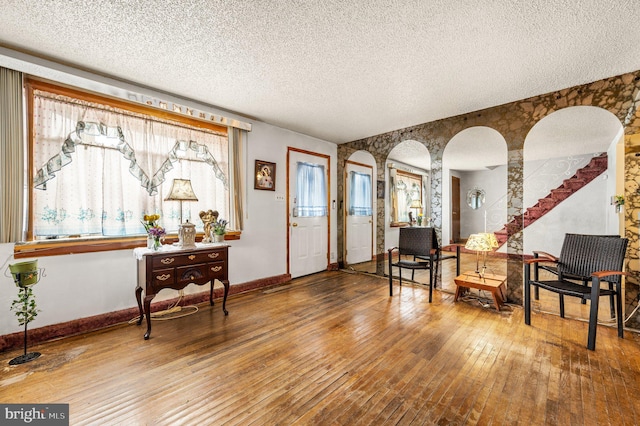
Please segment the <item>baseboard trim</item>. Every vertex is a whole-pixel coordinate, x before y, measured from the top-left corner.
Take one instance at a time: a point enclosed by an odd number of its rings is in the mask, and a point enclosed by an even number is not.
[[[139,316],[138,307],[126,309],[83,318],[28,330],[28,345],[33,345],[53,340],[81,334],[121,324],[126,323]],[[229,296],[283,284],[291,280],[291,275],[283,274],[234,285],[230,285]],[[24,346],[24,332],[17,332],[0,336],[0,353]],[[183,296],[183,305],[195,305],[209,302],[209,291],[208,286],[206,291]],[[179,299],[175,298],[152,303],[151,310],[153,312],[164,310],[176,303]],[[214,293],[214,299],[221,299],[223,295],[223,288],[215,288]],[[132,298],[134,297],[132,290]]]

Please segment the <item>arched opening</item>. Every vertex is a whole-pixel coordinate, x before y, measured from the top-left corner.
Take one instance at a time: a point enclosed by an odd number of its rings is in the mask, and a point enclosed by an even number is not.
[[[388,156],[385,165],[385,179],[386,185],[384,197],[385,203],[385,242],[388,247],[395,247],[398,242],[398,228],[409,225],[410,217],[417,223],[417,219],[421,215],[421,225],[428,226],[431,210],[431,198],[430,194],[431,178],[430,174],[431,168],[431,155],[424,144],[415,140],[406,140],[394,147]]]
[[[543,251],[559,257],[565,234],[570,233],[604,235],[623,235],[623,215],[612,202],[616,194],[624,194],[623,174],[624,160],[623,128],[617,117],[605,109],[591,106],[577,106],[558,110],[539,121],[528,134],[524,142],[523,201],[523,250],[525,255],[530,255],[535,251]],[[546,312],[559,313],[558,295],[540,290],[540,300],[533,307]],[[588,304],[582,304],[578,298],[565,298],[566,317],[588,318]],[[601,318],[610,318],[609,303],[600,303]]]
[[[343,236],[345,240],[343,258],[352,269],[360,268],[359,264],[372,261],[375,255],[377,220],[377,204],[384,200],[378,200],[377,166],[375,159],[372,154],[366,151],[356,151],[350,155],[346,162],[343,185],[345,192],[343,215],[344,231]],[[371,265],[361,265],[366,269],[371,268]]]
[[[502,228],[507,220],[507,146],[504,137],[497,131],[488,127],[478,126],[465,129],[454,136],[447,145],[443,153],[443,220],[442,235],[443,243],[463,243],[472,233],[485,232],[495,232]]]

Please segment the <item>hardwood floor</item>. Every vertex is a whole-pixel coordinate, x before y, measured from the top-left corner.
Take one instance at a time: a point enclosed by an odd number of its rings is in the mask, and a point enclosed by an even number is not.
[[[297,279],[283,286],[231,297],[228,302],[229,317],[223,316],[219,300],[214,307],[202,306],[196,314],[176,319],[154,322],[150,341],[143,340],[144,326],[124,325],[28,348],[42,353],[42,357],[23,365],[9,366],[7,362],[22,351],[1,353],[0,401],[4,403],[69,403],[71,425],[254,425],[486,424],[631,425],[640,423],[640,338],[630,331],[620,340],[613,328],[599,326],[596,352],[586,350],[587,323],[534,312],[531,327],[523,324],[523,309],[509,305],[500,312],[473,301],[453,303],[453,294],[436,289],[430,305],[426,286],[406,283],[389,298],[387,280],[370,274],[331,271]]]

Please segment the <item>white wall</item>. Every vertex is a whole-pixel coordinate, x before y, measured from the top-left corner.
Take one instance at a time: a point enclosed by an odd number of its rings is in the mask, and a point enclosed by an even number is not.
[[[618,234],[617,230],[610,230],[605,219],[613,207],[602,201],[607,198],[607,186],[608,180],[601,175],[575,193],[569,198],[557,206],[551,211],[525,229],[524,234],[524,253],[530,255],[534,250],[547,252],[558,256],[566,233],[603,234]]]
[[[460,179],[461,198],[460,205],[461,238],[468,238],[470,234],[481,232],[492,232],[500,229],[506,224],[507,218],[506,196],[507,192],[507,167],[504,165],[491,170],[470,171],[458,172]],[[469,207],[466,200],[466,195],[468,191],[476,187],[485,191],[485,202],[479,209],[474,210]]]
[[[187,100],[174,97],[90,74],[21,55],[3,56],[7,51],[0,48],[0,65],[36,75],[56,81],[114,95],[124,88],[191,107],[252,123],[252,130],[249,134],[246,159],[247,191],[245,227],[240,240],[229,241],[229,281],[233,285],[287,273],[286,244],[288,231],[286,223],[287,146],[330,155],[331,200],[337,199],[337,145],[261,122],[254,121]],[[29,328],[35,328],[137,306],[134,291],[136,284],[136,262],[131,249],[117,251],[44,257],[38,258],[39,266],[45,269],[45,275],[33,289],[41,312]],[[18,291],[9,276],[2,280],[0,295],[0,335],[21,331],[16,319],[8,310]],[[276,162],[276,191],[253,190],[254,163],[256,159]],[[332,263],[337,260],[337,212],[332,208],[330,223],[331,228],[330,245]],[[18,262],[12,258],[13,244],[1,244],[0,249],[3,275],[8,264]],[[165,289],[154,300],[168,299],[177,295],[177,291]],[[207,287],[191,285],[184,290],[186,294],[206,291]]]

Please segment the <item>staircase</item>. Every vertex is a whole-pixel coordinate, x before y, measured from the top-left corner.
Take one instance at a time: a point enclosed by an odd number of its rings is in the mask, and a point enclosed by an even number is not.
[[[515,218],[500,230],[495,232],[500,247],[508,240],[509,236],[530,225],[550,211],[563,201],[607,170],[608,162],[607,154],[604,153],[596,157],[593,157],[589,164],[578,170],[572,177],[567,179],[556,189],[552,189],[546,197],[539,200],[534,206],[527,208],[523,215]]]

